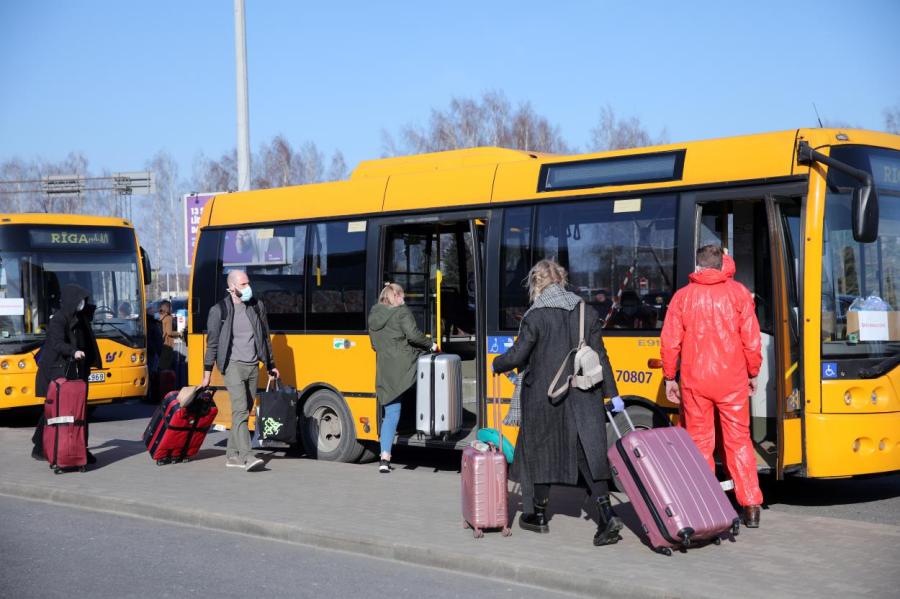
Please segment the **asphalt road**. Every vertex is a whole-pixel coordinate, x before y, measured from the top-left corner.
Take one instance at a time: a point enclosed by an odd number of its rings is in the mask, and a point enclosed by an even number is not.
[[[564,594],[435,569],[221,532],[56,505],[0,496],[0,597],[21,598],[71,598],[75,588],[77,596],[101,599],[188,597],[244,598],[249,597],[364,597],[368,599],[426,596],[430,599],[469,597],[483,598],[572,597]]]
[[[877,523],[900,524],[900,473],[850,479],[815,480],[792,478],[779,482],[767,476],[760,478],[768,509]],[[137,403],[98,407],[92,416],[91,425],[106,438],[139,439],[155,406]],[[395,466],[430,471],[458,472],[460,461],[459,452],[405,447],[396,447],[393,459]],[[13,418],[6,418],[0,424],[4,426],[27,427],[33,426],[33,420],[20,415]],[[220,443],[224,447],[225,433],[214,433],[210,434],[214,443]]]

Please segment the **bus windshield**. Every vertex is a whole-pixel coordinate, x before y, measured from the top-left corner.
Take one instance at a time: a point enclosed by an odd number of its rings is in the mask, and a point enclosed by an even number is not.
[[[900,151],[860,146],[841,146],[832,149],[832,157],[871,173],[878,192],[880,217],[878,240],[867,244],[856,242],[853,238],[851,222],[851,189],[857,183],[835,169],[829,169],[824,232],[822,291],[822,319],[823,357],[886,358],[900,354],[900,203]]]
[[[89,303],[93,305],[92,325],[97,338],[107,338],[134,348],[144,347],[145,341],[137,254],[133,234],[128,230],[104,230],[69,227],[60,234],[49,234],[64,229],[19,225],[11,225],[0,230],[0,353],[9,355],[39,348],[45,337],[50,317],[60,306],[60,290],[70,282],[84,287],[90,294]],[[80,245],[67,244],[66,240]]]

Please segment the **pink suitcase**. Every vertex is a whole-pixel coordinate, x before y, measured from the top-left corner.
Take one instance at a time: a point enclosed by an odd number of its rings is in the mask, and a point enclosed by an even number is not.
[[[678,427],[671,427],[646,430],[635,430],[627,412],[623,412],[631,431],[622,436],[611,414],[606,412],[618,438],[608,451],[608,458],[614,475],[631,502],[652,548],[659,553],[671,556],[672,548],[683,549],[706,542],[721,543],[720,535],[729,531],[736,536],[740,529],[740,520],[720,484],[685,429]]]
[[[484,529],[501,529],[503,536],[511,535],[508,519],[507,463],[503,452],[498,448],[502,446],[502,423],[499,414],[500,395],[499,388],[499,377],[494,375],[494,393],[495,407],[494,411],[495,426],[500,438],[499,446],[490,445],[486,451],[480,451],[471,445],[463,451],[461,471],[462,487],[462,510],[465,528],[472,528],[474,537],[482,538]]]

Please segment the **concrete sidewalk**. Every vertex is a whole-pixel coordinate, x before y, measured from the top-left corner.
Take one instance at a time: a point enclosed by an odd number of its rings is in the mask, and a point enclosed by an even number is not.
[[[295,542],[470,573],[589,596],[606,597],[897,597],[900,527],[771,511],[763,512],[763,529],[742,531],[736,540],[667,557],[655,554],[634,534],[638,527],[627,499],[616,508],[631,529],[623,532],[624,540],[615,546],[596,548],[591,543],[595,525],[583,511],[583,493],[574,489],[555,489],[551,502],[551,535],[536,535],[514,527],[512,538],[493,533],[478,541],[461,525],[459,472],[398,464],[392,475],[379,475],[376,465],[347,465],[284,457],[283,453],[258,452],[269,459],[266,470],[254,473],[224,469],[223,433],[211,433],[196,462],[156,467],[136,436],[122,439],[125,428],[113,422],[91,425],[91,446],[99,461],[89,473],[54,476],[47,466],[28,457],[30,429],[0,428],[0,493]],[[136,422],[128,430],[144,429]]]

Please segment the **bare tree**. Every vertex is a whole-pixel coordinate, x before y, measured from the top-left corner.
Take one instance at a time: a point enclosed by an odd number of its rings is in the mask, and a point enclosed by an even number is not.
[[[2,187],[4,208],[14,212],[76,213],[90,213],[97,203],[99,194],[93,191],[85,191],[77,194],[63,195],[48,195],[42,191],[40,182],[43,177],[58,175],[75,175],[85,177],[90,177],[87,158],[81,152],[72,152],[60,162],[51,162],[41,159],[28,161],[15,157],[6,161],[0,165],[0,177],[4,183]]]
[[[633,148],[668,143],[668,133],[664,128],[655,138],[648,132],[637,117],[618,117],[610,105],[606,105],[601,110],[598,124],[591,131],[591,141],[590,146],[593,151],[601,151]]]
[[[183,220],[181,205],[178,201],[183,184],[178,181],[179,169],[175,160],[168,152],[160,150],[145,164],[145,168],[154,174],[156,192],[141,200],[140,219],[138,223],[140,239],[150,243],[149,249],[153,262],[159,273],[175,273],[175,292],[181,292],[178,280],[180,258],[182,254]],[[158,276],[153,280],[151,294],[155,297],[160,297],[164,288],[163,276]]]
[[[278,134],[268,143],[262,144],[256,160],[252,160],[252,164],[256,167],[251,186],[256,189],[279,187],[291,185],[297,182],[298,173],[301,169],[300,158],[295,152],[289,141],[283,136]]]
[[[480,99],[453,97],[446,109],[432,109],[428,124],[424,126],[406,125],[400,130],[398,143],[386,130],[382,132],[384,155],[389,156],[485,146],[497,146],[524,150],[555,153],[568,153],[568,147],[559,132],[559,128],[535,112],[530,103],[523,103],[514,109],[504,94],[498,91],[484,93]]]
[[[894,107],[884,109],[884,125],[887,132],[900,135],[900,105],[895,105]]]
[[[347,174],[347,166],[343,154],[339,151],[335,151],[332,156],[326,180],[331,181],[337,181],[346,178]]]
[[[220,160],[210,160],[202,152],[195,158],[193,166],[193,176],[191,181],[192,191],[202,192],[207,191],[225,191],[237,189],[237,161],[236,150],[232,149],[221,156]]]

